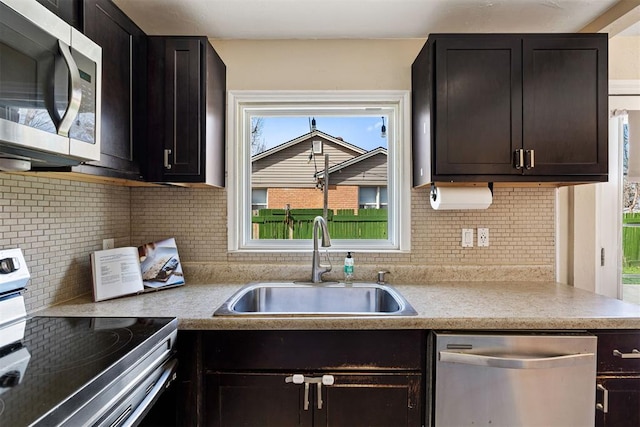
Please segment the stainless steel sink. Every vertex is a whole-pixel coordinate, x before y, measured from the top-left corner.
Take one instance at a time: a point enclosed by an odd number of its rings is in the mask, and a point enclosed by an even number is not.
[[[389,285],[374,283],[362,283],[346,284],[334,282],[317,284],[294,282],[263,282],[246,285],[228,299],[222,306],[215,311],[214,316],[408,316],[418,314],[399,292]]]

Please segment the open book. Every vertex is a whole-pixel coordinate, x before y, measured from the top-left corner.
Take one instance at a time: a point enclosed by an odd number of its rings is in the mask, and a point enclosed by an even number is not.
[[[174,238],[150,243],[137,247],[126,247],[97,251],[91,253],[91,259],[94,294],[94,301],[99,301],[131,294],[141,293],[150,290],[164,289],[184,284],[184,278],[178,254],[176,243]]]

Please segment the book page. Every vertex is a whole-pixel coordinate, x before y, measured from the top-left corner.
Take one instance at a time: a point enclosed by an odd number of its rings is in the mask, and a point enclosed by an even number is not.
[[[185,283],[176,243],[174,237],[140,246],[138,250],[140,258],[143,283],[145,287],[154,288],[171,287]]]
[[[143,290],[143,284],[139,261],[137,248],[131,247],[126,247],[93,252],[92,257],[92,265],[94,285],[94,300],[98,301],[139,292]]]

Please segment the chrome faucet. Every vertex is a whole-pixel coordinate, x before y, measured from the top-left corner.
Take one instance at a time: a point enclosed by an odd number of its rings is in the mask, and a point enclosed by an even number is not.
[[[311,279],[312,283],[318,283],[322,282],[322,274],[331,271],[332,267],[331,265],[322,265],[320,262],[320,258],[318,246],[318,226],[320,226],[322,237],[321,247],[330,247],[331,245],[330,237],[325,219],[321,216],[315,216],[313,224],[313,235],[312,233],[313,245],[312,270]]]

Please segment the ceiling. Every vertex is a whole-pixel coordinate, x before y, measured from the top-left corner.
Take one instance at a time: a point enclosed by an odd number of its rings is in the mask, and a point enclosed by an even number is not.
[[[203,35],[217,39],[333,39],[404,38],[425,38],[429,33],[448,32],[462,33],[475,32],[576,32],[614,5],[619,0],[114,0],[116,4],[149,35]]]

